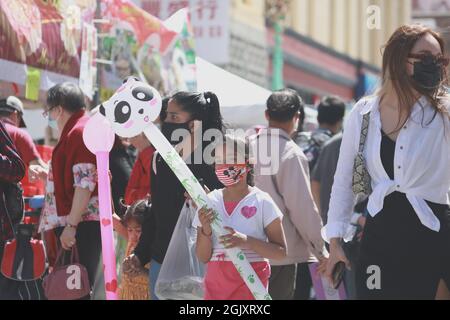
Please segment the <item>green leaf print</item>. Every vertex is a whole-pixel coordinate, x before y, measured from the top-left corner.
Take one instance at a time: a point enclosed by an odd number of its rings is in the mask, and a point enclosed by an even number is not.
[[[186,191],[190,194],[193,194],[194,192],[194,190],[189,180],[187,179],[185,179],[181,182]]]
[[[239,260],[244,261],[245,259],[245,257],[242,251],[238,252],[237,256]]]
[[[206,202],[201,195],[198,195],[195,199],[195,201],[199,207],[202,207],[206,205],[207,204]]]

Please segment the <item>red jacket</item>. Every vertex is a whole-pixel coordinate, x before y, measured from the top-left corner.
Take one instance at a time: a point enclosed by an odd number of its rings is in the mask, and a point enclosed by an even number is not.
[[[125,197],[125,204],[130,205],[139,200],[145,199],[148,194],[150,194],[151,176],[151,166],[153,155],[155,150],[153,146],[151,146],[140,152],[136,161],[133,167],[130,177],[126,190]]]
[[[89,118],[84,111],[79,111],[70,118],[66,124],[61,134],[60,139],[53,152],[51,165],[53,170],[54,192],[58,216],[65,216],[69,215],[71,208],[75,189],[74,186],[74,178],[73,167],[77,164],[92,164],[96,165],[96,157],[86,147],[83,140],[83,132],[85,125]],[[92,196],[97,196],[97,187],[93,192]]]

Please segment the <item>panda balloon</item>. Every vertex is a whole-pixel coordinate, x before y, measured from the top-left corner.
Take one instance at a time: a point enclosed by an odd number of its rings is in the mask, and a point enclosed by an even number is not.
[[[113,131],[121,137],[127,138],[131,138],[136,136],[143,132],[145,128],[158,118],[161,111],[162,103],[162,99],[157,90],[136,78],[132,77],[127,79],[124,83],[109,100],[101,104],[98,111],[106,117],[111,124]]]

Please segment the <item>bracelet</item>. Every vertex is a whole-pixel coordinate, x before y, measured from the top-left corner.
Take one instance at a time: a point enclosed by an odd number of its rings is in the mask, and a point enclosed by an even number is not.
[[[67,223],[66,226],[67,227],[75,229],[77,229],[77,225],[73,225],[69,223]]]

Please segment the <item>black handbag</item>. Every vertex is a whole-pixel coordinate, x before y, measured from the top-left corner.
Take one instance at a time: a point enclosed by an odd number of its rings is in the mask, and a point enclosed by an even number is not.
[[[20,183],[3,183],[3,193],[7,212],[13,226],[15,226],[21,222],[23,218],[24,211],[24,207],[23,190]]]

